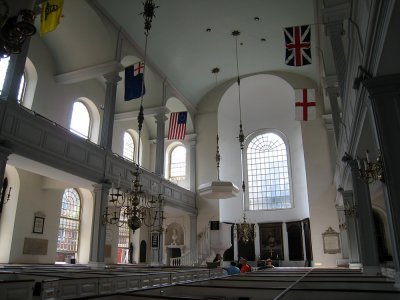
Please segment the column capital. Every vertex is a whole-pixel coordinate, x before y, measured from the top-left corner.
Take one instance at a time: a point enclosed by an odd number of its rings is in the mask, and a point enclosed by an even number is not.
[[[322,10],[323,22],[327,25],[330,23],[338,22],[342,22],[344,20],[349,18],[350,16],[350,3],[344,3],[342,4],[336,5],[323,8]]]
[[[106,79],[106,84],[116,84],[122,79],[118,74],[117,72],[110,72],[112,73],[108,73],[102,76]]]
[[[156,121],[156,123],[165,123],[166,119],[167,121],[168,119],[165,114],[167,113],[165,112],[160,112],[156,114],[155,113],[154,117]]]

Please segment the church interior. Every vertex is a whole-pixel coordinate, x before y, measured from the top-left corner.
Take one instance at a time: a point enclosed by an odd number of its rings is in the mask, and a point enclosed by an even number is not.
[[[400,140],[396,138],[400,130],[400,61],[394,58],[399,52],[400,2],[395,0],[167,0],[17,0],[0,0],[0,208],[0,299],[13,299],[400,299],[400,162]],[[232,275],[227,271],[232,261],[240,262],[242,257],[248,261],[251,272]]]

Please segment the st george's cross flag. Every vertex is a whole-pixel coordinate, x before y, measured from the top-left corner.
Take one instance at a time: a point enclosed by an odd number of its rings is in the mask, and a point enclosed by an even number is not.
[[[133,99],[141,98],[140,97],[145,94],[145,88],[143,80],[144,70],[145,66],[143,61],[141,61],[125,68],[125,94],[124,98],[126,102]],[[143,93],[141,92],[143,88]]]
[[[175,139],[178,140],[183,140],[185,137],[186,132],[187,112],[185,111],[183,112],[174,112],[170,114],[170,118],[168,135],[168,139],[171,140]]]
[[[296,89],[295,92],[295,120],[302,121],[314,120],[316,117],[316,111],[315,90],[313,89]]]
[[[284,34],[286,47],[285,64],[291,66],[301,66],[308,65],[312,63],[311,54],[311,25],[305,25],[301,26],[290,27],[284,28]]]

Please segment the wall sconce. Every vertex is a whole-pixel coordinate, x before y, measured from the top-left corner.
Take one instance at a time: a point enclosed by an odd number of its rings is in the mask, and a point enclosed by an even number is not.
[[[363,159],[357,157],[358,168],[359,170],[360,176],[366,183],[370,184],[378,180],[379,180],[384,183],[384,176],[383,163],[379,149],[378,151],[378,156],[376,160],[376,162],[371,162],[369,157],[369,153],[367,149],[366,151],[366,157]]]
[[[358,66],[357,77],[354,79],[353,84],[353,89],[355,90],[359,90],[361,84],[364,80],[372,78],[372,75],[361,66]]]
[[[9,56],[12,54],[17,54],[21,52],[23,42],[25,41],[26,37],[31,36],[36,33],[36,29],[34,25],[34,21],[36,16],[34,11],[27,9],[23,9],[19,11],[18,15],[9,17],[8,15],[9,9],[7,2],[3,0],[0,0],[0,4],[3,8],[3,12],[0,16],[0,58],[4,58]]]

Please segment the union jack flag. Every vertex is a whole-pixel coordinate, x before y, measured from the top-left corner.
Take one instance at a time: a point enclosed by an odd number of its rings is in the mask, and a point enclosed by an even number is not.
[[[301,66],[308,65],[312,63],[311,56],[311,29],[310,25],[305,25],[301,26],[290,27],[284,28],[284,34],[285,38],[286,48],[285,64],[292,66]]]

